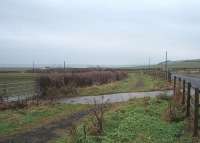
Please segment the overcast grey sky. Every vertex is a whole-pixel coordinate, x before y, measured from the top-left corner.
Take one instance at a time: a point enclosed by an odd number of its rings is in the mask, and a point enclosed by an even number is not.
[[[168,0],[164,1],[160,0],[0,0],[0,64],[30,64],[34,61],[41,64],[53,64],[62,63],[65,58],[72,64],[115,65],[131,65],[147,63],[149,55],[153,63],[159,62],[163,59],[166,49],[169,53],[170,60],[185,59],[190,59],[199,58],[200,34],[200,0]]]

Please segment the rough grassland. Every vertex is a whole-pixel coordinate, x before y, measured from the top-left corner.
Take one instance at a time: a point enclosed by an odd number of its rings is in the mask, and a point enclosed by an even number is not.
[[[149,91],[166,89],[167,87],[166,82],[165,82],[161,80],[155,80],[151,77],[147,75],[145,75],[141,73],[135,73],[131,72],[133,73],[129,73],[128,78],[124,80],[107,84],[102,85],[98,85],[85,88],[79,88],[78,91],[78,95],[81,96],[92,96],[105,94],[129,92]]]
[[[192,143],[192,138],[188,136],[189,135],[184,136],[184,121],[171,123],[166,122],[163,118],[163,115],[168,105],[168,101],[162,100],[158,101],[154,98],[144,105],[144,101],[141,99],[137,99],[137,100],[122,104],[118,104],[112,107],[110,111],[106,114],[104,124],[104,132],[102,136],[96,137],[89,134],[89,129],[91,122],[90,118],[84,121],[78,128],[75,136],[73,140],[74,143],[98,143],[99,141],[102,143]],[[64,137],[57,140],[56,143],[70,143],[70,139],[72,139],[72,135],[69,135]],[[86,124],[87,128],[87,135],[84,139],[83,128]]]
[[[66,117],[70,115],[74,112],[77,112],[85,109],[89,107],[85,105],[70,105],[60,104],[56,104],[54,105],[44,105],[36,106],[26,109],[9,110],[3,111],[0,112],[0,137],[3,136],[13,134],[15,133],[32,129],[34,127],[38,127],[45,124],[55,120],[59,119],[63,117]]]
[[[5,83],[9,82],[13,83],[18,82],[24,82],[31,81],[35,80],[35,79],[37,76],[37,74],[29,73],[0,73],[0,83]]]

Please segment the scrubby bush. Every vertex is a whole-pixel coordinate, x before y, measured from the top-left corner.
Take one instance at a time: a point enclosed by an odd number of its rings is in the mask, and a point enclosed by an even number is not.
[[[186,110],[185,105],[184,107],[181,103],[182,99],[182,96],[180,90],[178,90],[177,92],[176,90],[176,95],[174,95],[174,96],[170,98],[169,96],[167,99],[167,95],[165,98],[164,96],[161,98],[168,100],[169,102],[168,108],[166,109],[165,116],[166,121],[173,122],[178,122],[184,120],[185,116],[185,112]]]
[[[183,121],[185,117],[184,112],[185,109],[182,107],[173,103],[170,103],[168,106],[168,107],[165,113],[165,120],[171,122],[176,122]]]
[[[168,95],[166,94],[168,93],[163,93],[165,94],[161,94],[158,96],[156,96],[157,101],[161,100],[165,100],[168,101],[172,100],[172,97]]]
[[[47,95],[47,91],[51,88],[58,89],[68,88],[67,92],[65,89],[65,93],[69,92],[72,93],[76,93],[76,88],[79,87],[85,87],[95,85],[99,85],[121,80],[127,77],[129,75],[125,72],[119,71],[88,71],[90,72],[74,73],[53,73],[42,75],[40,76],[39,81],[40,89],[42,93],[42,95]]]

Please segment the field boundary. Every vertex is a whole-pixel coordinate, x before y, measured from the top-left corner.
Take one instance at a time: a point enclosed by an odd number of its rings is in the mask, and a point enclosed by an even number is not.
[[[37,101],[38,103],[39,98],[41,91],[40,93],[40,88],[39,83],[35,80],[33,81],[15,82],[0,83],[0,103],[5,104],[15,103],[22,104],[27,104],[27,102],[32,101]]]
[[[186,106],[186,116],[192,124],[193,136],[198,136],[199,128],[200,130],[199,121],[200,117],[199,110],[200,104],[199,100],[200,86],[200,78],[196,78],[188,76],[173,74],[171,78],[173,79],[173,82],[174,96],[181,96],[181,104],[184,106]]]
[[[191,128],[193,132],[193,136],[198,136],[199,132],[200,126],[199,122],[200,118],[199,110],[200,106],[199,96],[200,90],[200,78],[198,77],[189,76],[185,75],[168,72],[164,71],[156,70],[150,70],[144,72],[156,78],[164,79],[173,84],[173,94],[174,98],[176,96],[180,96],[181,100],[181,105],[184,107],[186,107],[186,112],[185,116],[188,118],[189,124],[192,124]]]

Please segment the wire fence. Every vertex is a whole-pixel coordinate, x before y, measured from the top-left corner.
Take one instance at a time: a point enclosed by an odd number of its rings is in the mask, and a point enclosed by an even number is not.
[[[167,80],[172,83],[173,80],[173,83],[174,97],[177,97],[181,99],[181,105],[186,108],[186,112],[185,114],[188,120],[188,124],[191,124],[190,130],[191,128],[193,132],[193,136],[195,136],[195,137],[199,135],[200,124],[199,120],[200,121],[200,97],[200,77],[195,75],[191,76],[191,75],[178,74],[167,72],[163,72],[154,70],[150,70],[146,72],[146,73],[156,78],[160,78],[161,77],[166,80]],[[178,103],[177,103],[175,104],[180,104]]]
[[[4,103],[5,102],[19,102],[33,100],[37,98],[40,94],[40,87],[37,81],[35,80],[33,81],[28,81],[14,82],[0,83],[0,102]]]

